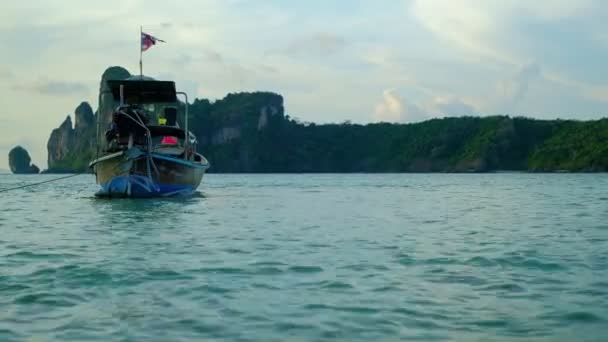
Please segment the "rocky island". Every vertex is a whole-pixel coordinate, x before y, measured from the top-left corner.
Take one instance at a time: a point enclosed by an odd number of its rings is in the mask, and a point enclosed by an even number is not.
[[[41,171],[37,166],[31,163],[31,158],[29,154],[26,149],[20,146],[15,146],[9,153],[9,166],[12,173],[17,174],[37,174]]]
[[[608,119],[586,121],[564,120],[540,120],[523,117],[496,116],[476,117],[449,117],[411,124],[376,123],[363,125],[346,123],[321,125],[300,122],[286,115],[282,96],[273,92],[230,93],[224,98],[213,102],[206,99],[195,99],[191,105],[189,126],[199,139],[199,148],[211,163],[210,172],[492,172],[497,170],[540,172],[591,172],[608,171]],[[96,113],[87,102],[79,104],[74,112],[74,124],[69,116],[51,135],[47,145],[49,172],[84,172],[95,154],[95,122],[99,108],[106,112],[108,105],[103,98]],[[104,72],[101,79],[100,90],[107,79],[125,79],[131,74],[123,67],[111,67]]]

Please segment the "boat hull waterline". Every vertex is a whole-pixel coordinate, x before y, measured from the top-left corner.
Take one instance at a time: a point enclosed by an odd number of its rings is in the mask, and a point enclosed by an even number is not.
[[[208,162],[195,162],[169,156],[151,153],[152,164],[150,168],[152,177],[148,177],[148,162],[146,156],[136,151],[126,151],[109,155],[94,162],[97,178],[97,183],[102,187],[94,196],[112,198],[141,198],[164,197],[178,197],[192,195],[199,186],[208,167]]]

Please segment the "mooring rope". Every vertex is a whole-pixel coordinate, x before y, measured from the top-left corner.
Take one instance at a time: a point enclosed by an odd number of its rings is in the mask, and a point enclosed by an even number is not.
[[[148,127],[143,123],[142,119],[138,115],[137,120],[121,110],[117,113],[125,116],[137,124],[145,130],[147,134],[147,144],[148,146],[146,155],[147,171],[147,175],[150,180],[153,181],[150,166],[151,164],[154,169],[155,173],[158,177],[159,173],[157,166],[151,156],[152,150],[152,138],[151,133]]]
[[[77,173],[79,174],[74,174],[67,176],[56,178],[53,179],[40,182],[28,184],[16,187],[3,189],[0,189],[0,193],[15,190],[21,189],[38,185],[46,183],[48,183],[60,180],[74,177],[79,176],[86,173]]]
[[[151,165],[154,169],[155,172],[158,176],[159,172],[151,156],[152,142],[151,134],[148,128],[138,116],[138,120],[132,117],[121,110],[119,113],[127,117],[146,130],[147,134],[147,141],[148,147],[146,155],[147,167],[147,174],[149,179],[153,180],[150,167]],[[38,185],[52,182],[74,177],[81,175],[86,173],[79,173],[57,178],[40,182],[28,184],[12,188],[0,189],[0,193],[15,190],[21,189]]]

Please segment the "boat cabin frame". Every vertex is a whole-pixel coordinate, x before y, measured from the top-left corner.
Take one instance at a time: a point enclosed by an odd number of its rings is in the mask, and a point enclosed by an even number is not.
[[[179,108],[180,102],[177,95],[183,96],[185,109],[184,112],[184,129],[167,126],[157,126],[149,125],[150,133],[167,134],[184,140],[184,151],[188,151],[191,135],[188,129],[189,113],[188,108],[189,104],[186,92],[176,91],[175,82],[171,81],[163,81],[148,79],[126,79],[124,80],[110,80],[106,81],[109,89],[105,90],[100,93],[100,101],[102,95],[111,94],[115,104],[118,101],[119,106],[128,105],[167,104],[175,104],[176,108]],[[100,126],[101,114],[98,114],[97,123],[97,139],[100,139]],[[98,142],[97,152],[99,155],[99,144]],[[184,152],[184,158],[188,157]]]

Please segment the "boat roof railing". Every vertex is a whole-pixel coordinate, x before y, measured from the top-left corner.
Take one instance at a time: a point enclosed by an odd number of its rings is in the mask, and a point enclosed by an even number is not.
[[[107,82],[110,92],[116,102],[121,102],[121,94],[122,96],[122,100],[128,103],[148,104],[153,103],[173,103],[177,102],[177,94],[174,81],[140,80],[108,80]],[[121,92],[121,86],[122,88],[122,95]]]

